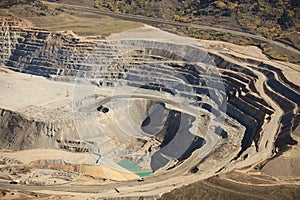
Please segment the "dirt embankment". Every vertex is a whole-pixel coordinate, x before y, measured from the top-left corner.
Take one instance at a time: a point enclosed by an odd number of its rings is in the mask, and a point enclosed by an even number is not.
[[[7,149],[16,150],[20,150],[43,147],[46,143],[48,147],[55,147],[54,141],[49,138],[55,137],[55,132],[56,128],[50,125],[40,121],[36,121],[33,119],[29,119],[22,115],[18,113],[3,109],[0,109],[0,128],[1,136],[0,134],[1,142],[1,147]]]

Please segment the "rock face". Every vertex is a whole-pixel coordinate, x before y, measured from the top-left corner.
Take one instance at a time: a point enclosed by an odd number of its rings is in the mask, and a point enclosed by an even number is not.
[[[70,122],[66,121],[63,123],[60,121],[42,121],[31,118],[18,113],[3,109],[0,109],[0,136],[2,148],[7,149],[16,150],[20,150],[40,148],[59,148],[67,150],[74,152],[88,152],[88,148],[83,144],[79,141],[79,139],[76,134],[76,130],[74,126],[70,120]],[[66,137],[72,140],[64,139],[60,139]]]
[[[279,123],[278,129],[272,130],[276,138],[275,147],[285,149],[287,144],[296,144],[290,135],[299,124],[300,87],[287,79],[282,70],[263,61],[242,58],[228,54],[224,55],[206,51],[199,46],[141,39],[104,40],[100,38],[79,38],[67,33],[52,33],[45,30],[30,28],[22,28],[20,21],[9,19],[1,19],[0,46],[0,64],[14,71],[45,77],[53,80],[70,82],[75,80],[79,83],[90,83],[101,88],[110,88],[117,93],[118,89],[126,86],[139,90],[159,93],[178,100],[181,108],[164,110],[159,111],[161,119],[151,113],[151,107],[149,103],[143,109],[144,114],[138,119],[139,123],[136,129],[140,133],[136,133],[140,139],[151,132],[160,143],[152,156],[152,169],[156,170],[166,165],[173,159],[177,160],[186,159],[205,143],[209,143],[208,138],[198,136],[202,132],[208,133],[212,131],[227,141],[231,138],[237,146],[232,152],[238,151],[237,158],[241,155],[254,143],[257,152],[264,146],[271,145],[273,141],[261,140],[265,127],[270,123]],[[2,110],[0,118],[1,128],[1,133],[10,133],[5,135],[1,134],[1,146],[15,150],[27,148],[38,148],[44,145],[47,140],[47,148],[62,148],[75,151],[88,151],[88,148],[71,147],[72,141],[68,142],[60,140],[59,132],[65,130],[64,125],[30,120],[10,111]],[[115,109],[121,109],[117,104],[113,108],[103,101],[100,106],[105,105],[106,110],[100,116],[108,115]],[[180,116],[180,126],[173,133],[169,126],[177,126],[171,119],[176,120],[176,116]],[[179,151],[172,149],[188,138],[192,139]],[[151,124],[151,115],[156,124],[154,130],[145,130],[145,124]],[[127,149],[120,146],[121,150],[108,152],[107,155],[119,155]],[[165,102],[159,98],[155,101],[168,104],[166,107],[176,107],[175,101]],[[279,122],[275,121],[275,113],[279,109],[283,111]],[[126,134],[121,137],[116,137],[116,142],[122,143],[122,137],[126,142],[128,138]],[[103,125],[100,129],[104,132],[112,130]],[[140,94],[131,93],[131,98],[138,98]],[[79,100],[76,104],[83,105],[84,100]],[[194,126],[195,121],[200,122],[201,125]],[[189,130],[196,127],[197,130],[190,133]],[[197,110],[197,115],[190,110]],[[160,132],[161,126],[166,128]],[[132,120],[133,115],[127,114]],[[148,152],[152,151],[150,145]],[[133,107],[138,108],[136,103]],[[136,156],[135,161],[140,159]],[[225,147],[229,149],[234,147]]]
[[[43,140],[48,142],[47,137],[52,137],[57,131],[55,127],[51,127],[41,122],[30,120],[18,114],[7,110],[1,109],[0,122],[1,126],[0,129],[1,133],[8,133],[6,134],[1,134],[1,144],[3,148],[15,150],[22,150],[28,148],[37,148],[42,147],[45,143]],[[48,143],[49,147],[54,147],[54,141],[50,142],[52,143]]]

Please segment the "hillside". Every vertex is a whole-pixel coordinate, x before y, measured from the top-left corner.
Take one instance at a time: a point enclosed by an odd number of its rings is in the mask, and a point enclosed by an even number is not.
[[[126,0],[122,1],[116,0],[100,0],[80,1],[58,0],[49,0],[52,2],[71,3],[86,6],[93,6],[101,9],[106,8],[112,11],[122,13],[139,15],[183,22],[189,22],[212,25],[225,27],[260,34],[268,38],[273,39],[283,38],[298,48],[300,45],[299,39],[300,23],[300,1],[296,0],[218,0],[199,0],[195,1],[189,0],[184,1],[180,0]],[[14,5],[25,4],[29,4],[33,2],[40,2],[35,0],[17,0],[9,1],[5,0],[0,2],[0,8],[9,8]]]
[[[134,14],[184,22],[190,22],[222,26],[258,33],[266,37],[274,39],[282,37],[287,37],[300,30],[299,19],[300,21],[300,1],[296,0],[290,0],[286,1],[278,0],[223,0],[219,1],[213,0],[199,0],[195,1],[189,0],[184,1],[180,0],[143,0],[127,0],[123,1],[109,0],[95,0],[95,6],[99,8],[104,7],[116,12]],[[299,42],[296,42],[298,46],[299,49]]]
[[[174,190],[171,192],[163,195],[160,200],[177,200],[182,199],[205,200],[212,199],[217,200],[232,199],[255,200],[268,200],[266,199],[280,200],[282,199],[289,200],[299,199],[300,188],[299,185],[295,185],[291,184],[282,185],[274,184],[270,177],[258,176],[251,176],[239,173],[234,172],[224,177],[214,177]],[[234,176],[238,178],[238,181],[230,179],[230,176]]]

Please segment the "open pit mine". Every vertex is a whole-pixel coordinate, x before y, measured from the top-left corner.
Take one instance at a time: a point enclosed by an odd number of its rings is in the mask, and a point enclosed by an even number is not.
[[[0,173],[1,184],[8,184],[7,181],[18,180],[16,187],[30,191],[46,191],[59,194],[75,193],[84,197],[93,196],[102,198],[121,197],[137,198],[141,196],[155,199],[161,195],[176,188],[226,172],[261,163],[282,152],[290,145],[296,144],[292,134],[299,124],[300,87],[299,83],[300,71],[297,65],[268,59],[255,47],[243,47],[223,42],[203,41],[190,38],[147,26],[104,37],[79,37],[71,31],[53,32],[29,26],[19,19],[1,18],[0,41],[0,159],[1,164]]]

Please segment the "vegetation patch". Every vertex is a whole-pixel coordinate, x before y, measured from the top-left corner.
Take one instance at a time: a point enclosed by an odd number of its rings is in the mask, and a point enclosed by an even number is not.
[[[9,8],[15,5],[30,4],[36,1],[37,0],[1,0],[0,3],[0,8],[4,9]]]
[[[26,19],[32,22],[35,27],[46,29],[50,31],[65,31],[70,30],[80,36],[107,36],[114,33],[117,33],[142,26],[141,23],[134,22],[117,19],[95,13],[92,13],[66,7],[67,6],[51,6],[37,1],[29,5],[16,5],[12,6],[9,10],[15,17],[19,18]]]

